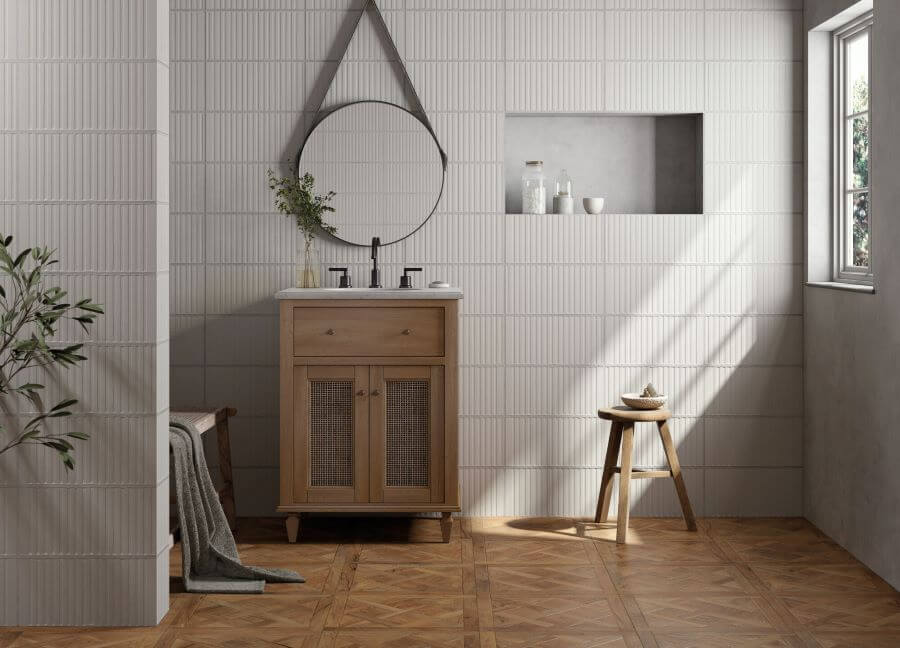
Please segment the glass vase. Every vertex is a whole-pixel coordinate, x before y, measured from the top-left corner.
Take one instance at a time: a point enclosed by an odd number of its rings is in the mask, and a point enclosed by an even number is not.
[[[320,288],[320,255],[314,239],[305,237],[300,240],[298,247],[298,255],[296,269],[296,286],[299,288]]]

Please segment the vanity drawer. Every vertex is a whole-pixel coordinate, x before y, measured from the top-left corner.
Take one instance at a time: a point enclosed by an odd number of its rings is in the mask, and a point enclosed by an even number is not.
[[[360,307],[331,308],[325,307],[294,307],[293,312],[294,356],[444,356],[444,309],[440,307]]]

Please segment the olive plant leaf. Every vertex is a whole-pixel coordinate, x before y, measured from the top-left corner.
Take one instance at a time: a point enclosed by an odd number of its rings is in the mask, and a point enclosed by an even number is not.
[[[0,454],[24,445],[40,445],[56,452],[65,467],[74,470],[73,444],[69,439],[84,441],[89,439],[89,433],[81,431],[54,433],[50,422],[73,415],[71,408],[79,402],[72,398],[61,400],[48,410],[44,409],[40,395],[45,386],[32,380],[22,381],[26,377],[31,378],[37,371],[74,366],[86,360],[81,343],[61,343],[56,340],[59,325],[66,320],[74,322],[86,333],[104,311],[103,306],[83,297],[71,304],[67,291],[58,286],[46,286],[47,270],[58,263],[53,249],[38,246],[27,248],[17,253],[11,252],[12,236],[0,236],[0,398],[7,396],[26,400],[37,413],[21,426],[7,426],[0,419]]]

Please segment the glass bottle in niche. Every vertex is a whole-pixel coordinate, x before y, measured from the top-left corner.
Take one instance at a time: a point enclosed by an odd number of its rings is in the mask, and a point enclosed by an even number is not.
[[[301,288],[320,288],[320,271],[321,265],[319,251],[315,244],[315,239],[312,237],[301,236],[298,243],[296,273],[296,287]]]
[[[574,198],[572,190],[572,179],[564,168],[556,179],[556,191],[553,199],[554,207],[554,213],[559,214],[574,214]]]
[[[543,171],[543,162],[536,160],[526,161],[525,169],[522,177],[522,210],[524,214],[546,214],[546,178]]]

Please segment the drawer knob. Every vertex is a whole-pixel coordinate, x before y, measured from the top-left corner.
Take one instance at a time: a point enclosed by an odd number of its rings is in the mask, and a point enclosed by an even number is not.
[[[331,336],[335,335],[335,331],[333,328],[329,328],[326,332],[327,335],[331,335]]]
[[[366,391],[363,389],[361,389],[357,391],[357,395],[361,397],[366,395]]]
[[[404,329],[402,332],[402,334],[407,336],[411,334],[413,330],[409,329]]]
[[[380,395],[380,391],[378,389],[374,389],[371,393],[372,396],[376,396],[376,397]]]

